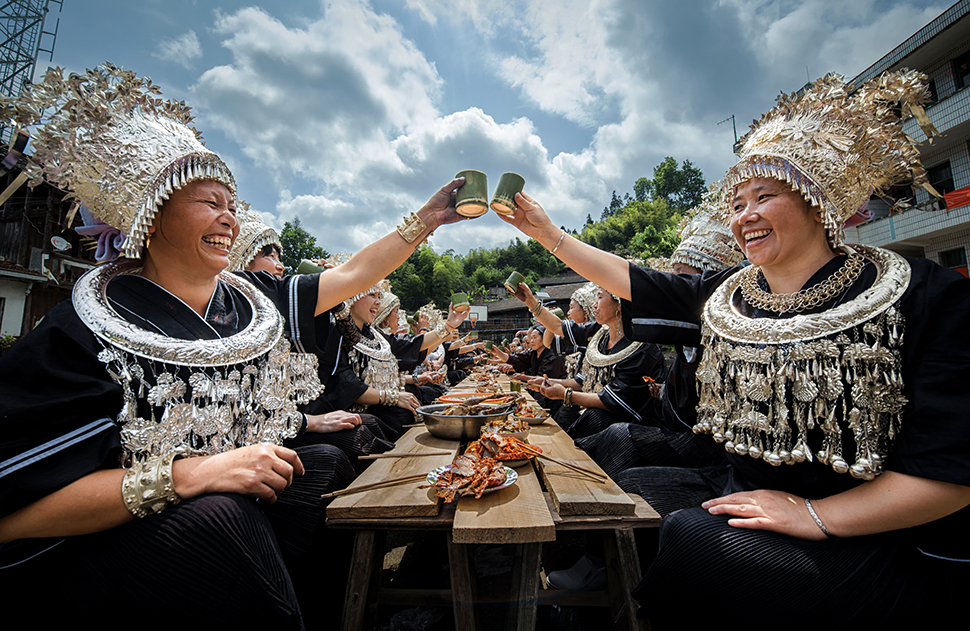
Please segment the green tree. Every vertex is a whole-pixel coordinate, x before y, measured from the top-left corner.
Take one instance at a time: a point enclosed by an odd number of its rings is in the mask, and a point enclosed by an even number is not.
[[[674,209],[682,212],[698,205],[706,191],[706,184],[704,180],[703,173],[688,160],[684,160],[679,168],[675,159],[668,156],[663,162],[654,168],[654,177],[649,183],[649,187],[641,183],[642,177],[635,185],[635,191],[638,198],[648,192],[653,200],[663,200]]]
[[[283,247],[282,260],[287,273],[293,274],[303,259],[318,259],[330,256],[328,252],[316,244],[316,238],[303,229],[299,217],[292,222],[285,222],[280,235],[280,240]]]

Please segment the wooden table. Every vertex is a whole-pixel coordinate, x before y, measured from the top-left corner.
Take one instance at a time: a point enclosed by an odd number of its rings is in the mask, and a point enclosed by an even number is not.
[[[432,602],[452,604],[457,629],[475,629],[475,585],[470,556],[471,544],[515,544],[512,585],[514,607],[510,608],[507,629],[534,630],[537,604],[576,604],[609,606],[615,617],[622,613],[636,627],[636,605],[629,593],[641,578],[632,528],[659,526],[660,516],[638,496],[625,494],[612,480],[602,483],[562,466],[539,458],[518,469],[518,483],[476,499],[468,496],[446,505],[429,489],[418,489],[420,483],[407,483],[339,497],[327,507],[328,526],[357,530],[342,627],[347,631],[361,629],[370,605]],[[451,590],[422,590],[380,589],[385,533],[389,530],[427,530],[451,531],[447,541]],[[604,536],[608,581],[608,592],[563,593],[556,590],[541,590],[540,569],[542,543],[555,540],[558,530],[600,531]],[[460,447],[458,442],[433,437],[422,427],[416,427],[399,439],[393,453],[415,453],[446,450],[448,455],[380,459],[374,462],[350,487],[421,473],[452,462]],[[602,472],[586,453],[575,447],[571,438],[551,420],[533,428],[527,440],[551,456]],[[467,379],[452,392],[474,390],[474,384]]]

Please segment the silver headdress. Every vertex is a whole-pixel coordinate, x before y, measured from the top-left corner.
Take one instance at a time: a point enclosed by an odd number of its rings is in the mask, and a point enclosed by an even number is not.
[[[122,255],[131,258],[139,258],[146,233],[162,203],[176,190],[195,180],[210,179],[222,182],[235,196],[236,188],[230,170],[216,154],[204,147],[197,131],[191,127],[190,108],[183,103],[157,98],[161,90],[149,80],[107,63],[82,75],[73,74],[65,79],[61,68],[48,70],[42,82],[31,85],[16,99],[0,99],[4,118],[19,127],[43,123],[32,138],[33,156],[25,169],[33,184],[46,181],[69,191],[96,216],[104,222],[127,233]]]
[[[844,240],[843,224],[860,210],[872,194],[883,194],[896,184],[911,181],[938,195],[928,183],[915,143],[902,129],[901,116],[913,115],[928,137],[939,134],[928,119],[921,104],[930,99],[925,76],[913,70],[882,74],[855,91],[837,75],[827,75],[800,94],[781,95],[775,108],[765,114],[744,138],[739,162],[728,171],[722,210],[727,216],[736,185],[754,178],[773,178],[787,183],[801,194],[820,214],[830,245],[840,247]]]
[[[740,264],[744,257],[743,253],[738,249],[735,238],[728,226],[712,217],[722,200],[723,182],[715,182],[710,187],[701,204],[685,217],[680,235],[682,240],[670,258],[670,264],[679,263],[685,264],[703,271],[710,270],[715,271]]]
[[[388,290],[383,293],[381,301],[381,305],[374,322],[375,326],[382,328],[384,321],[395,307],[400,307],[400,300],[395,294],[391,293],[389,283],[388,285]]]
[[[248,203],[238,200],[236,216],[239,223],[239,233],[230,252],[228,271],[242,271],[251,263],[262,249],[269,245],[277,245],[282,252],[282,246],[279,235],[275,230],[264,223],[260,214],[252,209]]]
[[[585,314],[588,322],[595,322],[595,305],[599,288],[595,283],[588,282],[573,293],[571,298],[577,302]]]

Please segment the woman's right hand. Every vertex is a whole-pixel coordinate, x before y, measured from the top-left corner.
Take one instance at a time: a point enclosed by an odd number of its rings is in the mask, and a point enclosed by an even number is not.
[[[261,443],[210,456],[178,459],[173,465],[173,476],[179,496],[185,499],[208,493],[239,493],[274,503],[279,495],[292,483],[294,475],[304,475],[304,468],[296,452],[284,447],[268,443]]]
[[[517,291],[513,295],[522,302],[529,306],[529,302],[532,302],[532,307],[536,305],[533,293],[526,283],[523,282],[518,285]]]
[[[417,398],[412,394],[408,392],[400,392],[398,397],[397,406],[415,413],[419,405]]]
[[[512,215],[499,215],[503,220],[514,226],[527,235],[535,239],[541,243],[550,241],[554,242],[559,238],[560,230],[550,219],[542,207],[523,191],[515,195],[516,209]]]

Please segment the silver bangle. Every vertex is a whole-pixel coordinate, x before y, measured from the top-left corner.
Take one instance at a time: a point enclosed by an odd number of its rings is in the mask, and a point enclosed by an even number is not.
[[[534,309],[530,309],[530,312],[533,316],[538,317],[538,313],[543,309],[544,303],[540,300],[538,300],[537,303],[536,307]]]
[[[566,235],[565,230],[561,230],[561,235],[556,245],[550,252],[551,254],[555,255],[557,251],[561,245]]]
[[[834,539],[838,538],[831,533],[830,533],[816,513],[813,507],[809,498],[805,498],[804,502],[811,516],[814,520],[817,525],[820,529],[828,538]]]
[[[178,504],[181,500],[175,489],[172,471],[174,459],[185,456],[186,452],[181,449],[177,449],[162,456],[149,457],[145,462],[135,461],[126,472],[122,484],[122,495],[127,509],[136,517],[141,518],[153,513],[160,513],[170,504]]]
[[[397,231],[407,243],[412,244],[417,240],[427,227],[425,223],[418,217],[416,213],[412,212],[408,216],[404,218],[402,223],[396,227]]]

